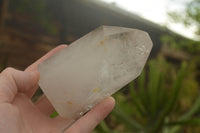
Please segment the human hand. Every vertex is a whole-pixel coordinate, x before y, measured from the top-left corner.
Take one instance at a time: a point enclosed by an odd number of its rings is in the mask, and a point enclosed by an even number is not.
[[[91,110],[85,115],[78,120],[66,130],[65,130],[68,125],[70,121],[59,116],[52,118],[48,117],[55,111],[53,107],[44,94],[36,103],[32,103],[31,98],[37,89],[38,87],[39,74],[37,70],[38,65],[46,59],[60,50],[66,47],[66,45],[60,45],[48,53],[40,59],[27,68],[25,71],[21,71],[10,68],[5,69],[0,75],[0,133],[62,133],[87,133],[92,131],[100,121],[101,121],[110,113],[113,108],[115,103],[114,98],[110,97],[104,100],[98,104]]]

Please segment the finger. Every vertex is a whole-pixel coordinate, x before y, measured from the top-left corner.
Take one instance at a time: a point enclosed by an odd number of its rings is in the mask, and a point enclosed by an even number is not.
[[[38,70],[38,65],[41,63],[45,60],[49,58],[49,57],[53,55],[57,52],[61,50],[62,50],[62,49],[67,47],[67,45],[61,45],[53,49],[41,58],[39,59],[34,63],[24,70],[29,72],[32,71],[38,71],[37,68]],[[31,98],[34,94],[37,89],[38,89],[38,85],[36,86],[32,89],[27,92],[26,95]]]
[[[71,126],[65,133],[69,133],[73,132],[78,133],[88,133],[92,131],[97,125],[99,123],[111,112],[115,104],[115,102],[114,98],[110,97],[108,98],[107,98],[98,104],[90,111],[85,115],[82,117]]]
[[[49,116],[53,113],[55,109],[54,108],[45,95],[42,95],[39,100],[35,103],[36,107],[44,114],[48,116]]]
[[[32,88],[36,86],[39,79],[39,74],[36,72],[35,71],[31,72],[25,72],[21,71],[11,68],[6,68],[0,75],[0,98],[1,96],[0,102],[12,102],[15,97],[15,96],[17,93],[18,92],[22,92],[24,93],[28,91]]]

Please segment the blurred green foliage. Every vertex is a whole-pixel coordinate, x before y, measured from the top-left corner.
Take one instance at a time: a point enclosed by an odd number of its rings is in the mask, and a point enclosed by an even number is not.
[[[58,114],[55,110],[51,115],[50,118],[56,118],[54,117],[58,116]]]
[[[188,39],[181,37],[178,35],[162,35],[161,38],[161,42],[162,42],[170,47],[170,49],[175,50],[180,50],[190,53],[188,54],[193,54],[197,55],[200,54],[200,42],[198,41]]]
[[[186,6],[186,9],[182,12],[172,11],[168,13],[170,17],[171,17],[174,22],[179,22],[184,23],[185,26],[196,26],[196,34],[200,35],[200,0],[193,0],[189,2],[188,2]]]

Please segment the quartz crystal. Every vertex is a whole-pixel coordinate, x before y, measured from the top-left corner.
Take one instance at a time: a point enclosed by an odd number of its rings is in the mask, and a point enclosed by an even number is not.
[[[89,33],[54,55],[39,65],[39,69],[40,77],[39,84],[44,93],[52,104],[56,110],[62,117],[67,118],[77,119],[78,118],[92,108],[92,107],[105,98],[111,95],[130,82],[136,78],[141,72],[150,53],[153,44],[149,36],[146,32],[140,30],[128,28],[109,26],[102,26]]]

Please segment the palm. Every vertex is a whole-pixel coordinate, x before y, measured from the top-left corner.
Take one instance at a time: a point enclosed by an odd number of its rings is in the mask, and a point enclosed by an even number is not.
[[[67,133],[72,132],[78,132],[85,133],[89,132],[104,118],[105,118],[112,109],[114,105],[114,100],[111,98],[109,98],[100,103],[96,106],[88,113],[77,121],[71,126],[66,130],[70,123],[71,124],[70,120],[65,119],[58,116],[56,118],[52,118],[48,117],[53,113],[54,109],[50,103],[44,95],[34,104],[31,100],[31,98],[37,89],[38,87],[39,73],[38,75],[37,68],[38,64],[40,63],[53,54],[66,46],[62,45],[62,46],[56,48],[43,57],[33,64],[26,69],[25,72],[16,70],[11,68],[4,70],[0,75],[0,132],[3,133],[58,133],[63,132]]]
[[[32,132],[36,133],[36,132],[40,133],[44,132],[44,133],[49,131],[46,130],[48,130],[52,122],[49,118],[41,113],[31,102],[24,94],[19,94],[16,96],[16,100],[12,103],[14,104],[7,104],[3,109],[2,107],[1,110],[4,109],[5,110],[4,114],[0,114],[3,115],[1,118],[4,116],[4,120],[8,122],[5,123],[9,123],[9,125],[6,131],[4,131],[2,132],[9,133],[27,133]]]
[[[7,114],[4,115],[13,119],[9,119],[6,120],[11,120],[7,122],[10,123],[11,123],[9,128],[8,129],[12,131],[6,132],[7,133],[27,133],[31,132],[36,133],[45,133],[54,132],[58,133],[65,129],[65,128],[67,125],[67,120],[60,120],[63,119],[59,117],[54,119],[49,118],[49,116],[42,113],[31,101],[27,96],[22,93],[21,94],[19,93],[16,97],[13,103],[14,104],[7,105],[10,106],[10,107],[9,111],[7,108]],[[14,118],[17,121],[13,121]]]

